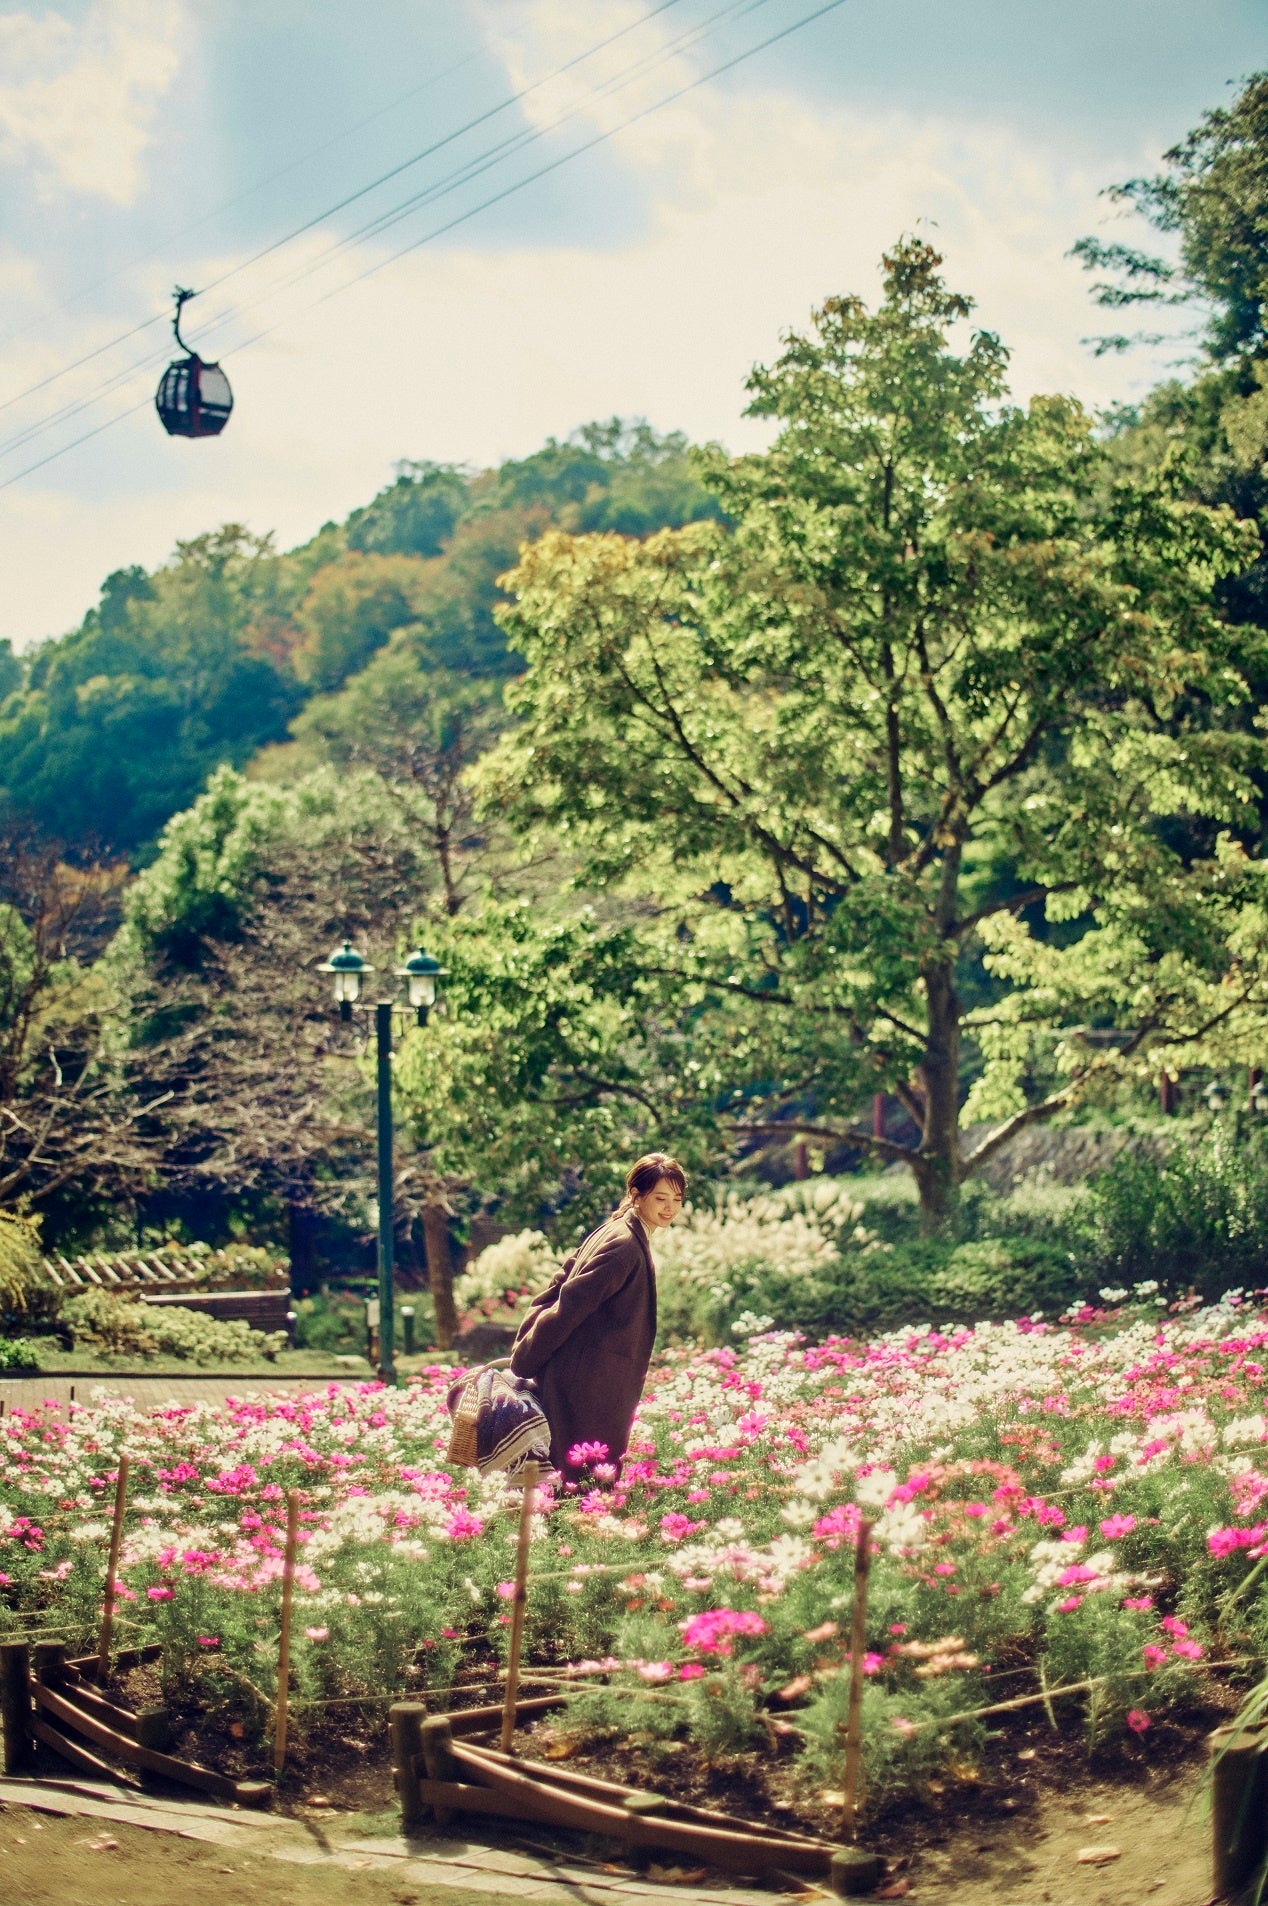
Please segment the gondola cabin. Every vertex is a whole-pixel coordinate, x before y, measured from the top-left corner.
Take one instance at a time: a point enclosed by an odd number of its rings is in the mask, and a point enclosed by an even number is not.
[[[216,436],[222,431],[233,409],[233,395],[228,379],[219,364],[206,362],[194,351],[171,363],[160,380],[155,399],[157,412],[168,434],[189,437]],[[179,345],[188,352],[180,333],[181,307],[193,293],[178,289],[176,293],[177,307],[173,328]]]

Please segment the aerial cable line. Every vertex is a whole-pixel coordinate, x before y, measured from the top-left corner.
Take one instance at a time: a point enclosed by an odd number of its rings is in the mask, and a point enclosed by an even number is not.
[[[824,4],[634,114],[521,180],[515,181],[496,194],[317,298],[303,311],[311,311],[357,285],[380,270],[504,200],[663,108],[840,8],[846,0],[826,0]],[[0,491],[7,488],[150,405],[149,395],[15,474],[0,480]],[[302,312],[281,318],[231,347],[236,354],[245,351],[291,321]]]
[[[846,0],[826,0],[823,4],[798,20],[627,117],[616,125],[601,131],[585,142],[451,220],[397,250],[324,295],[316,302],[323,303],[371,277],[408,254],[555,171],[668,105],[688,95],[702,85],[739,65],[817,20],[837,10]]]
[[[404,161],[235,266],[203,288],[204,292],[219,288],[257,262],[423,160],[591,58],[621,38],[682,2],[679,0],[660,0],[646,13],[568,61],[549,74],[512,93],[497,104]],[[7,399],[0,400],[0,413],[143,331],[169,320],[165,311],[143,321]]]
[[[393,179],[456,141],[470,131],[505,112],[513,106],[676,5],[682,0],[659,0],[648,12],[563,64],[548,75],[519,90],[449,134],[389,169],[368,183],[263,248],[202,289],[206,291],[215,290],[235,276]]]
[[[394,98],[368,115],[348,124],[328,138],[219,204],[192,222],[166,235],[156,244],[100,278],[77,288],[61,304],[45,315],[45,320],[59,316],[84,297],[148,260],[276,182],[419,95],[444,81],[480,57],[484,49],[479,47],[462,59]],[[28,333],[19,331],[8,334],[2,342],[10,344]],[[157,317],[146,324],[161,322]]]
[[[548,125],[518,131],[399,204],[384,211],[353,232],[333,241],[320,254],[283,279],[278,279],[255,295],[259,300],[290,287],[315,273],[341,252],[377,236],[416,211],[460,188],[536,141],[555,132],[607,95],[612,95],[705,38],[719,21],[732,16],[738,18],[769,4],[771,0],[729,0],[727,4],[673,42],[616,73]]]
[[[302,281],[343,251],[399,221],[409,213],[459,188],[525,146],[557,130],[604,96],[615,92],[704,39],[726,17],[741,17],[768,4],[770,0],[728,0],[727,4],[662,47],[619,70],[547,126],[522,129],[470,159],[420,193],[385,211],[356,231],[332,242],[317,258],[264,287],[246,304],[232,305],[208,318],[208,326],[219,325],[244,316],[251,306]],[[166,353],[161,348],[108,377],[105,383],[81,398],[69,402],[0,442],[0,456],[8,455],[49,430],[94,406],[144,369],[159,364]]]

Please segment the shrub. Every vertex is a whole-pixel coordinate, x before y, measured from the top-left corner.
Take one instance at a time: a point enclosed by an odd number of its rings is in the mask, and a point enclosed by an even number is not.
[[[562,1262],[543,1233],[530,1229],[488,1245],[462,1274],[454,1292],[465,1321],[480,1318],[509,1322],[526,1308],[530,1298],[546,1286]]]
[[[297,1347],[329,1353],[363,1351],[365,1347],[365,1317],[364,1300],[351,1292],[340,1290],[332,1292],[321,1292],[295,1300],[295,1341]]]
[[[93,1289],[67,1300],[62,1309],[62,1321],[75,1343],[107,1352],[145,1357],[162,1355],[202,1363],[271,1361],[286,1344],[286,1332],[262,1333],[240,1320],[227,1321],[177,1306],[144,1304],[136,1298]]]
[[[711,1210],[693,1210],[654,1243],[660,1279],[662,1329],[670,1338],[726,1341],[757,1328],[796,1328],[812,1336],[892,1328],[904,1323],[1006,1319],[1041,1312],[1053,1318],[1092,1287],[1060,1234],[966,1238],[919,1238],[912,1199],[871,1195],[876,1181],[859,1198],[859,1181],[824,1179],[753,1197],[731,1194]],[[981,1199],[971,1215],[980,1225],[989,1206]]]
[[[11,1330],[15,1325],[25,1328],[51,1320],[58,1309],[58,1294],[43,1268],[37,1223],[9,1212],[0,1212],[0,1329]]]
[[[1268,1284],[1268,1143],[1260,1132],[1242,1134],[1237,1120],[1225,1120],[1205,1129],[1195,1145],[1177,1145],[1161,1157],[1124,1153],[1088,1187],[1072,1221],[1075,1238],[1098,1281],[1130,1285],[1148,1278],[1171,1290],[1192,1287],[1204,1296],[1215,1296],[1228,1289]]]
[[[19,1370],[37,1370],[39,1366],[37,1346],[25,1337],[0,1338],[0,1371]]]

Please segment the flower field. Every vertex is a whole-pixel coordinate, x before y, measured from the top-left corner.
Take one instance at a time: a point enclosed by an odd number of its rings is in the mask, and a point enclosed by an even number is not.
[[[923,1777],[946,1755],[971,1753],[977,1723],[959,1717],[1000,1701],[1090,1680],[1079,1706],[1095,1733],[1146,1728],[1226,1661],[1251,1674],[1268,1652],[1268,1447],[1268,1315],[1234,1295],[1216,1306],[1163,1316],[1147,1299],[1063,1322],[904,1330],[865,1344],[758,1333],[733,1348],[671,1353],[654,1368],[620,1481],[587,1491],[539,1493],[526,1638],[535,1665],[601,1664],[604,1673],[579,1683],[567,1725],[690,1737],[711,1754],[787,1738],[810,1780],[836,1775],[856,1532],[862,1515],[875,1523],[863,1723],[872,1792]],[[117,1455],[130,1451],[133,1481],[122,1561],[121,1640],[161,1639],[168,1679],[261,1728],[275,1689],[285,1491],[303,1492],[293,1673],[298,1721],[311,1703],[452,1687],[468,1664],[504,1650],[518,1498],[498,1481],[446,1470],[445,1367],[395,1392],[370,1384],[139,1414],[118,1400],[0,1419],[0,1628],[88,1643],[98,1615]]]

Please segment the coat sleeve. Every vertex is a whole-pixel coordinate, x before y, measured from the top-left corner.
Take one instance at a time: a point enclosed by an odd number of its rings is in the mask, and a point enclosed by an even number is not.
[[[644,1262],[636,1239],[618,1233],[604,1240],[586,1262],[561,1277],[557,1289],[553,1284],[523,1324],[512,1351],[512,1369],[517,1376],[534,1377],[578,1327],[625,1284]]]

